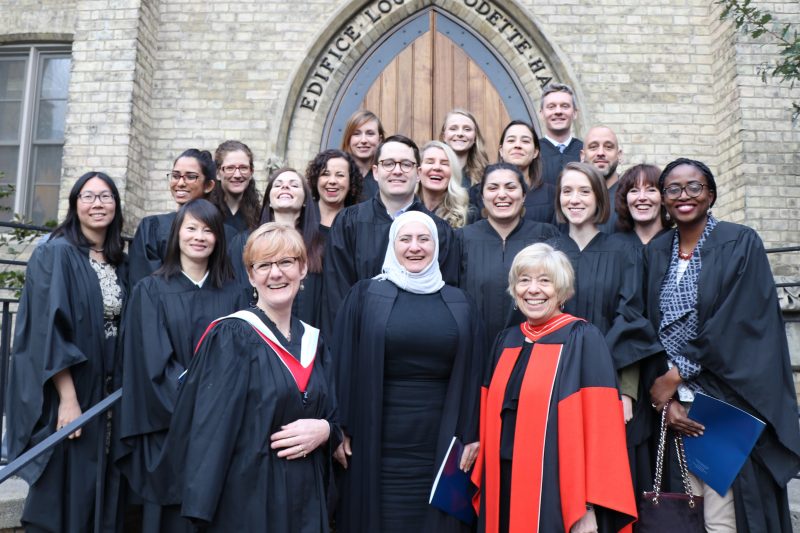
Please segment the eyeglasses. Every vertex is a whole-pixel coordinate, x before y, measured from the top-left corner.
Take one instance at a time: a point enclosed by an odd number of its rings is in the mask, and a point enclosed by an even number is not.
[[[227,165],[221,167],[223,174],[227,176],[233,176],[238,169],[241,176],[246,177],[250,175],[252,171],[250,166],[244,165]]]
[[[88,191],[79,194],[78,198],[81,203],[88,205],[94,204],[95,200],[100,199],[101,204],[109,204],[114,203],[114,195],[110,192],[104,192],[97,194]]]
[[[297,257],[287,257],[274,261],[266,261],[252,264],[251,266],[254,271],[259,274],[267,274],[271,272],[273,265],[277,266],[280,271],[285,272],[293,267],[297,262],[299,258]]]
[[[182,178],[187,183],[193,183],[197,181],[200,177],[200,175],[195,173],[190,173],[182,174],[178,172],[171,172],[166,174],[170,181],[179,182]]]
[[[378,162],[382,169],[387,172],[392,172],[398,164],[402,172],[408,172],[413,169],[416,165],[415,161],[407,160],[397,161],[389,159],[381,160]]]
[[[701,183],[697,181],[693,181],[683,186],[681,186],[676,184],[665,187],[662,191],[667,198],[673,200],[680,198],[683,192],[686,192],[687,197],[694,198],[699,196],[707,185]]]

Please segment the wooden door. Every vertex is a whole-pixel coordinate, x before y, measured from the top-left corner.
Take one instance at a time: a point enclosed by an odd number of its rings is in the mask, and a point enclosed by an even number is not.
[[[380,117],[387,135],[399,133],[410,137],[420,146],[432,139],[437,139],[447,111],[457,107],[467,109],[476,117],[485,142],[490,161],[495,161],[502,129],[509,121],[509,115],[502,98],[484,71],[464,50],[444,34],[436,30],[437,19],[441,16],[431,9],[430,14],[430,29],[420,36],[394,58],[386,67],[370,87],[360,107],[368,109]]]

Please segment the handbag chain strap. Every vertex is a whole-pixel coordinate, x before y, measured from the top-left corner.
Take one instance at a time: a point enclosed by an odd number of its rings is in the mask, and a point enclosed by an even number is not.
[[[668,429],[667,424],[667,412],[673,399],[669,399],[662,410],[659,441],[657,451],[656,471],[653,491],[654,495],[652,501],[657,506],[660,495],[662,483]],[[690,477],[689,477],[682,436],[676,432],[674,439],[677,451],[678,459],[684,490],[688,498],[689,507],[694,509],[695,503]]]

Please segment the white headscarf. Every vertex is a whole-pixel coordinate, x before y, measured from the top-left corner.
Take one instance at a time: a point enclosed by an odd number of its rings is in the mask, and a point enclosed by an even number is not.
[[[374,278],[378,280],[388,279],[400,288],[416,294],[429,294],[439,291],[444,285],[438,261],[439,247],[438,230],[432,218],[426,214],[419,211],[407,211],[396,218],[392,223],[389,234],[389,240],[382,269],[382,273]],[[435,245],[431,263],[419,273],[411,273],[402,266],[395,255],[394,245],[401,228],[411,222],[420,222],[425,225],[430,232]]]

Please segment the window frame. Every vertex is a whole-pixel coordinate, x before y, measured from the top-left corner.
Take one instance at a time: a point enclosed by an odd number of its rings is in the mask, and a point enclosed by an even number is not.
[[[36,182],[30,174],[34,164],[33,157],[36,146],[59,146],[63,149],[66,137],[66,130],[60,141],[52,140],[37,140],[35,130],[41,107],[40,85],[46,59],[55,58],[67,58],[70,62],[70,75],[72,68],[72,47],[69,43],[45,42],[41,43],[25,43],[0,45],[0,61],[6,58],[21,59],[25,60],[23,91],[20,112],[20,124],[17,142],[0,141],[0,146],[18,146],[16,176],[4,176],[4,183],[15,185],[12,208],[13,213],[19,214],[28,220],[32,215],[32,203]],[[63,176],[63,151],[60,174]],[[58,213],[53,213],[52,218],[56,217]],[[60,196],[60,191],[56,194]]]

